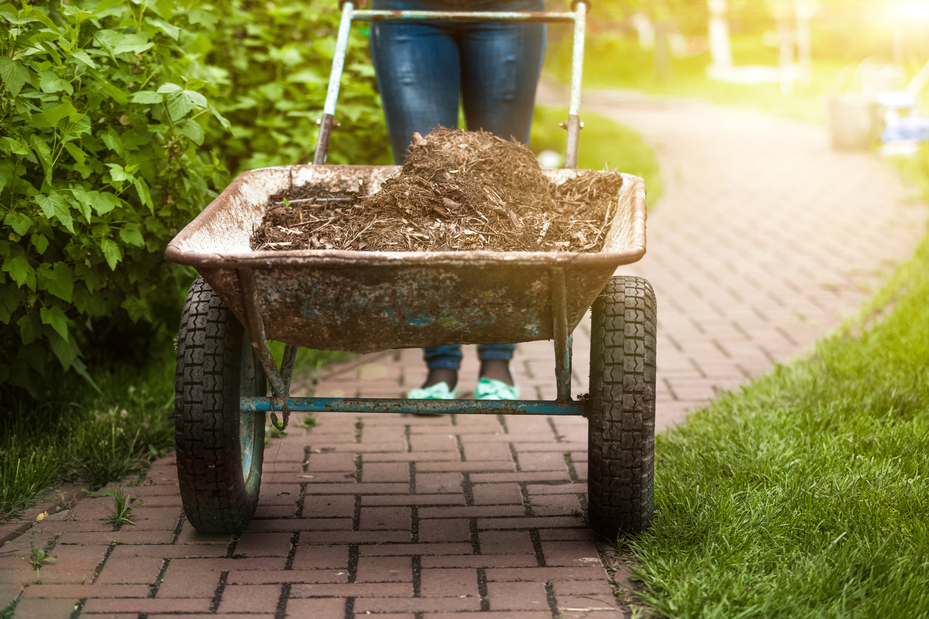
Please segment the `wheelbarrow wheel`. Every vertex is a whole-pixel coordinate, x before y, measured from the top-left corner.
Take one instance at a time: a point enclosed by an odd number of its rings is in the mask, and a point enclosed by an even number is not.
[[[227,534],[241,531],[248,525],[256,509],[259,495],[264,444],[264,413],[241,411],[239,401],[242,395],[266,395],[266,380],[242,325],[202,278],[198,277],[191,285],[184,304],[178,339],[175,381],[175,425],[177,468],[182,501],[188,521],[198,530],[205,533]]]
[[[588,505],[590,524],[596,532],[612,540],[620,533],[633,533],[645,530],[650,523],[654,510],[654,451],[656,352],[656,300],[650,284],[641,277],[611,277],[592,307],[589,419]]]

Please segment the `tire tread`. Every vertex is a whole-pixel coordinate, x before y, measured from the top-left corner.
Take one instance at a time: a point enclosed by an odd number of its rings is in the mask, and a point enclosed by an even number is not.
[[[620,533],[635,533],[645,530],[650,524],[654,510],[654,451],[656,352],[656,300],[650,284],[643,278],[625,276],[611,278],[592,306],[590,385],[588,500],[590,522],[593,530],[613,540]]]
[[[254,457],[257,461],[257,479],[246,485],[241,468],[239,436],[239,393],[242,347],[246,337],[242,326],[204,280],[198,277],[191,286],[183,309],[178,341],[175,380],[175,430],[178,478],[185,512],[192,525],[203,533],[233,533],[247,528],[257,506],[260,483],[260,470],[263,447],[263,423],[260,440],[256,441]]]

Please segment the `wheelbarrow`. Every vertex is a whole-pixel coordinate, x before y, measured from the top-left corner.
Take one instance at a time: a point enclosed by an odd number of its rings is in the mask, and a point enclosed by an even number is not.
[[[578,112],[586,4],[578,3],[567,13],[386,12],[357,10],[345,3],[314,164],[268,168],[244,172],[169,243],[165,254],[170,261],[195,267],[199,274],[185,300],[178,338],[175,409],[178,477],[185,513],[195,528],[206,533],[232,533],[246,529],[258,504],[267,413],[275,424],[291,412],[343,412],[582,415],[589,420],[588,516],[591,528],[608,537],[646,529],[653,515],[656,308],[654,294],[646,279],[612,276],[618,266],[638,261],[645,253],[645,185],[641,178],[624,174],[613,217],[604,225],[605,246],[597,253],[459,251],[421,252],[371,252],[332,250],[251,251],[250,234],[261,222],[270,197],[307,184],[325,187],[332,192],[360,191],[373,194],[384,181],[399,174],[399,166],[326,165],[325,160],[351,21],[392,19],[567,21],[575,23],[574,56],[565,168],[545,171],[556,184],[577,175]],[[297,347],[361,353],[452,344],[520,343],[539,340],[554,340],[557,399],[504,401],[294,397],[289,394]],[[590,393],[573,400],[571,393],[572,331],[592,306]],[[269,339],[286,343],[279,369],[268,346]]]

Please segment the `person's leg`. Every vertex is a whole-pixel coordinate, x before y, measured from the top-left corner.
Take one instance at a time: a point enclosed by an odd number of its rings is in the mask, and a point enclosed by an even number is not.
[[[456,388],[458,372],[463,357],[460,345],[444,345],[424,349],[424,357],[428,370],[427,378],[421,388],[426,388],[442,382],[446,382],[451,392]]]
[[[457,127],[460,85],[460,64],[457,44],[446,26],[439,24],[403,22],[377,22],[372,24],[370,43],[371,53],[391,144],[396,164],[402,164],[414,131],[424,135],[439,126],[453,128]],[[435,3],[424,0],[372,0],[372,10],[436,10]]]
[[[439,126],[453,128],[457,126],[460,85],[460,64],[457,45],[447,28],[441,25],[422,23],[380,22],[371,25],[371,52],[395,163],[402,164],[414,131],[424,135]],[[454,394],[457,386],[457,376],[462,356],[460,346],[451,345],[423,349],[428,371],[427,378],[420,389],[411,390],[410,395],[419,398],[436,397],[424,390],[444,382],[448,387],[448,394]],[[372,10],[442,10],[441,6],[427,0],[372,0]]]
[[[511,344],[506,344],[502,345],[478,345],[478,357],[481,363],[480,370],[480,377],[494,380],[498,380],[512,386],[515,382],[510,371],[509,363],[513,356],[515,345]]]
[[[462,97],[468,130],[485,130],[507,139],[514,139],[524,144],[529,143],[535,94],[544,55],[546,33],[544,24],[512,24],[488,23],[459,28],[458,35],[461,58]],[[498,381],[513,388],[505,395],[489,395],[489,399],[517,399],[519,393],[509,367],[515,345],[484,345],[477,348],[481,363],[480,378],[476,397],[484,397],[479,392],[487,389],[488,381]],[[544,11],[544,0],[515,0],[506,2],[480,2],[473,10]],[[501,391],[495,387],[491,387],[489,391]]]
[[[525,145],[529,142],[535,94],[541,70],[545,47],[546,33],[545,24],[482,23],[459,29],[459,45],[461,52],[461,86],[465,116],[469,130],[485,130],[507,139],[514,138]],[[522,11],[544,11],[544,2],[540,0],[515,0],[511,2],[497,2],[493,10]]]

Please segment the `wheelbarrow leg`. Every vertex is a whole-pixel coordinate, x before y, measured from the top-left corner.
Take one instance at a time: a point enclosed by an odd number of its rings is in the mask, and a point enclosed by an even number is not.
[[[551,299],[555,353],[557,394],[556,403],[562,404],[571,401],[571,386],[572,338],[567,329],[567,318],[565,276],[563,269],[551,269]]]
[[[281,431],[286,427],[289,416],[287,402],[296,354],[296,346],[286,345],[280,372],[277,367],[268,344],[262,317],[258,307],[258,297],[254,269],[239,269],[239,275],[248,321],[247,329],[251,340],[251,344],[272,387],[274,410],[271,414],[272,423]],[[282,410],[283,423],[278,425],[275,410]]]

